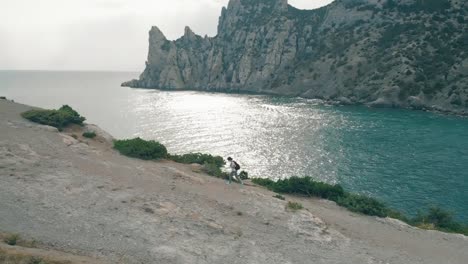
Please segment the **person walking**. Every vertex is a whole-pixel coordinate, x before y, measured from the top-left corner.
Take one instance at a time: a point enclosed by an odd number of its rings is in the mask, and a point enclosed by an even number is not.
[[[229,165],[231,169],[231,171],[229,175],[229,179],[227,183],[228,184],[230,184],[233,176],[243,185],[243,182],[238,174],[238,170],[240,169],[240,165],[230,157],[227,158],[227,159],[230,163]]]

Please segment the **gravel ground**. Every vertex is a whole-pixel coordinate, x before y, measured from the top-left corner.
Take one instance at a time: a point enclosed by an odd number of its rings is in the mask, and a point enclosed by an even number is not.
[[[18,233],[27,238],[38,240],[44,247],[79,255],[94,257],[113,263],[313,263],[371,264],[384,263],[464,264],[468,262],[468,240],[466,236],[420,230],[395,220],[361,216],[347,211],[328,201],[287,197],[291,201],[300,201],[306,209],[296,212],[285,211],[286,202],[272,197],[273,193],[254,186],[227,185],[221,180],[199,173],[197,166],[179,164],[167,161],[142,161],[121,156],[111,148],[111,136],[94,126],[88,126],[98,132],[98,137],[91,140],[80,137],[84,128],[76,127],[61,133],[52,128],[35,124],[21,118],[19,114],[31,107],[0,99],[0,231]],[[72,134],[79,135],[78,139],[73,139]]]

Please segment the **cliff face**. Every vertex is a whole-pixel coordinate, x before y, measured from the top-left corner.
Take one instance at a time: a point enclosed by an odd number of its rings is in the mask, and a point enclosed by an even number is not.
[[[232,92],[249,92],[298,96],[340,101],[344,103],[358,103],[379,106],[425,108],[464,113],[468,106],[468,4],[461,0],[338,0],[327,6],[314,10],[300,10],[288,5],[286,0],[231,0],[227,8],[223,8],[219,21],[217,37],[199,37],[187,27],[184,36],[174,41],[168,41],[157,27],[150,29],[149,52],[146,68],[139,79],[126,82],[123,86],[169,89],[187,89]]]

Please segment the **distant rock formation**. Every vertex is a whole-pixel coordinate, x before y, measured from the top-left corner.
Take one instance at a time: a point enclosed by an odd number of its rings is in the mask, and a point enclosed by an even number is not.
[[[249,92],[318,98],[350,104],[366,104],[378,107],[405,107],[467,113],[468,98],[468,4],[462,0],[337,0],[329,5],[315,10],[299,10],[287,4],[287,0],[231,0],[227,8],[223,8],[219,21],[217,37],[202,37],[195,34],[186,26],[184,36],[174,41],[169,41],[157,27],[150,29],[149,52],[146,68],[139,79],[121,84],[132,87],[171,89],[185,89],[230,92]]]

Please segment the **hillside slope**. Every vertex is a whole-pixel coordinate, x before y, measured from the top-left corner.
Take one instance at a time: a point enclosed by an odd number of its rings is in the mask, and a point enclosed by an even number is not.
[[[112,149],[112,137],[95,126],[77,127],[59,133],[57,129],[32,123],[19,116],[30,107],[0,99],[0,232],[18,233],[27,239],[35,240],[46,248],[103,259],[109,263],[251,263],[279,263],[375,264],[379,263],[464,264],[468,258],[468,240],[467,236],[422,230],[408,226],[396,220],[362,216],[348,211],[328,201],[285,196],[286,202],[275,198],[273,193],[255,186],[226,185],[224,181],[201,173],[199,168],[167,161],[143,161],[122,156]],[[293,212],[286,209],[287,201],[302,202],[304,210]],[[98,133],[94,140],[81,137],[82,131],[90,128]]]
[[[468,4],[461,0],[337,0],[329,5],[315,10],[300,10],[288,5],[286,0],[231,0],[227,8],[223,8],[219,21],[217,37],[200,37],[186,27],[184,36],[174,41],[168,41],[157,27],[150,29],[149,52],[146,68],[138,80],[127,81],[123,86],[168,89],[187,89],[228,92],[249,92],[318,98],[337,101],[348,104],[368,104],[372,106],[424,108],[466,114],[468,102]]]

